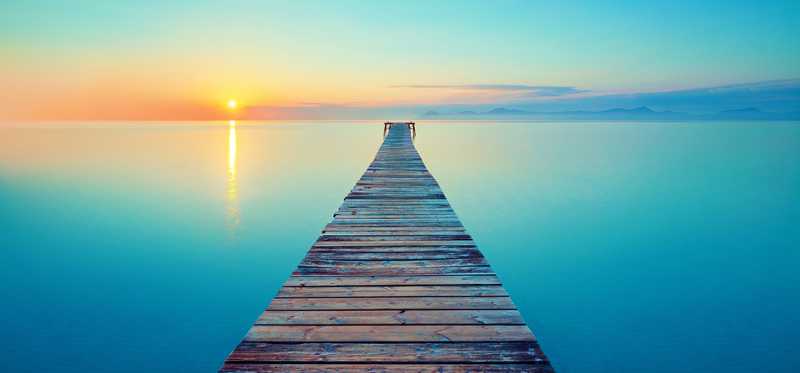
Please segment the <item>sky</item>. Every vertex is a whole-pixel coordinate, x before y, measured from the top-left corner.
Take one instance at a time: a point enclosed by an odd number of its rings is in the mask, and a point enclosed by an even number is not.
[[[226,118],[232,116],[267,118],[342,117],[380,117],[443,108],[519,107],[546,110],[595,109],[646,104],[658,109],[710,112],[748,106],[777,111],[800,111],[800,3],[796,1],[621,1],[605,2],[493,1],[371,2],[349,1],[208,1],[166,2],[137,0],[97,1],[5,1],[0,6],[0,120],[181,120]],[[234,114],[224,104],[234,98],[240,105]]]

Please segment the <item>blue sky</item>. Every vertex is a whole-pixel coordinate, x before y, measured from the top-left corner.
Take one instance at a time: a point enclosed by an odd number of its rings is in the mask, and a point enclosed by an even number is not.
[[[558,108],[565,98],[608,96],[673,91],[800,78],[800,2],[796,1],[594,1],[546,2],[542,1],[322,2],[201,1],[168,2],[122,0],[111,2],[6,1],[0,4],[0,78],[17,93],[0,97],[6,109],[51,107],[49,112],[69,117],[101,113],[111,116],[158,105],[151,115],[213,114],[211,107],[234,96],[246,106],[265,108],[332,107],[393,107],[455,105],[542,105],[550,101]],[[67,110],[58,105],[64,97],[76,97]],[[83,102],[93,102],[92,106],[71,112]],[[792,109],[797,103],[790,103],[774,108]]]

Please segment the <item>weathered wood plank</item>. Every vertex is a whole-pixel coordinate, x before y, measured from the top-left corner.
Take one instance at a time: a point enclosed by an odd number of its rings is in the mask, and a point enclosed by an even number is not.
[[[439,223],[442,222],[459,222],[457,218],[454,215],[446,214],[439,215],[427,214],[425,215],[412,215],[414,216],[405,215],[337,215],[334,220],[338,225],[349,224],[357,225],[358,224],[367,222],[372,223],[381,223],[386,222],[393,223],[401,221],[422,223],[423,222]],[[425,234],[424,232],[420,232],[420,234]]]
[[[423,226],[417,226],[405,227],[401,226],[397,227],[366,227],[360,224],[348,224],[344,222],[338,224],[330,224],[326,225],[323,231],[340,232],[366,232],[370,233],[375,232],[410,232],[426,234],[431,231],[454,232],[463,232],[467,230],[463,227],[441,227],[433,226],[429,227]]]
[[[540,363],[546,360],[535,342],[439,343],[401,343],[397,344],[375,343],[310,343],[286,344],[255,342],[245,342],[229,357],[229,361],[242,363],[253,362],[279,362],[283,361],[304,362],[351,362],[362,363],[367,362],[418,363],[466,362],[479,363]]]
[[[355,247],[372,247],[395,246],[452,246],[475,247],[475,242],[470,240],[438,240],[434,241],[426,240],[408,240],[399,238],[394,240],[389,240],[371,241],[365,240],[353,241],[347,240],[349,241],[318,241],[313,244],[313,247],[340,247],[344,246]]]
[[[506,297],[407,297],[403,298],[387,297],[385,298],[274,298],[268,308],[270,310],[392,310],[423,310],[428,309],[451,310],[468,310],[473,309],[496,310],[512,310],[516,308],[510,298]]]
[[[483,266],[488,265],[484,257],[473,257],[449,259],[413,260],[362,260],[358,261],[350,260],[326,259],[320,259],[312,257],[307,257],[301,262],[301,266],[306,267],[333,267],[342,271],[355,270],[369,270],[373,269],[377,270],[392,269],[406,269],[411,270],[417,268],[456,267],[473,266]]]
[[[454,275],[477,274],[494,274],[493,270],[487,265],[465,266],[420,267],[357,268],[355,267],[344,267],[344,268],[325,266],[307,266],[301,265],[291,274],[296,275],[344,275],[363,276],[367,275],[380,276],[419,275]]]
[[[469,248],[461,250],[445,251],[446,250],[415,252],[417,251],[403,252],[378,252],[370,251],[366,252],[362,251],[361,252],[330,250],[312,250],[307,254],[306,258],[316,260],[345,260],[360,261],[371,260],[375,261],[394,260],[433,260],[452,259],[475,258],[483,257],[480,251]]]
[[[346,252],[359,253],[415,253],[438,252],[450,252],[455,253],[474,250],[477,249],[475,245],[438,245],[420,246],[400,245],[352,246],[314,246],[308,251],[315,252],[337,252],[342,253]]]
[[[339,310],[305,311],[287,311],[265,310],[255,323],[259,325],[353,325],[394,324],[405,325],[420,324],[441,325],[445,324],[452,325],[477,324],[481,325],[498,324],[525,324],[518,310],[359,310],[355,311]]]
[[[458,363],[438,364],[376,364],[372,363],[360,364],[288,364],[233,364],[225,365],[220,372],[227,373],[273,373],[277,372],[288,373],[300,372],[311,373],[506,373],[515,372],[538,373],[549,373],[553,371],[549,365],[539,364],[470,364]]]
[[[285,282],[284,286],[375,286],[379,285],[383,286],[402,285],[497,285],[501,284],[499,278],[493,275],[463,275],[459,276],[292,276]]]
[[[341,239],[346,239],[351,237],[356,239],[374,237],[395,237],[399,239],[403,239],[408,238],[422,240],[429,236],[433,240],[441,239],[462,240],[467,240],[471,238],[463,226],[446,225],[442,226],[437,223],[431,224],[411,226],[394,224],[393,222],[385,226],[381,223],[370,222],[361,224],[361,220],[355,219],[346,221],[342,220],[335,224],[332,223],[322,231],[322,237],[341,237]]]
[[[340,237],[344,238],[357,237],[375,237],[374,241],[385,241],[385,236],[394,239],[408,237],[420,237],[424,235],[450,236],[457,240],[464,235],[464,232],[442,231],[418,232],[412,232],[407,230],[405,231],[388,232],[384,231],[372,232],[336,231],[323,231],[321,236],[328,237]]]
[[[290,298],[297,298],[342,297],[429,297],[444,296],[451,297],[455,296],[468,297],[509,296],[502,286],[496,285],[459,285],[455,286],[347,286],[325,287],[284,287],[280,289],[277,297]]]
[[[388,211],[381,213],[372,213],[366,212],[364,213],[338,212],[334,214],[334,220],[338,222],[335,227],[340,228],[350,222],[355,226],[364,219],[402,218],[406,218],[410,219],[415,218],[417,219],[429,217],[434,217],[438,219],[456,219],[454,214],[447,212],[414,213],[397,210],[395,211]],[[393,230],[399,230],[397,227]]]
[[[526,325],[272,325],[268,326],[254,325],[243,340],[249,342],[409,342],[516,342],[535,341],[534,337]]]
[[[399,236],[385,233],[381,234],[365,235],[351,235],[345,236],[324,234],[320,236],[317,242],[363,242],[386,241],[393,242],[398,241],[402,242],[431,241],[435,242],[446,241],[466,241],[473,242],[471,236],[464,234],[456,234],[434,235],[420,232],[415,235],[407,235]]]

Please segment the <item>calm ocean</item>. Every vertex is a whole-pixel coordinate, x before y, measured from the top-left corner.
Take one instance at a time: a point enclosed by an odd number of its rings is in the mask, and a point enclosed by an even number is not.
[[[453,122],[418,123],[416,145],[461,219],[503,282],[560,373],[627,372],[797,372],[800,364],[800,182],[800,122],[600,123]],[[382,124],[375,122],[284,122],[90,123],[0,125],[0,329],[3,335],[0,365],[7,372],[215,372],[299,261],[372,158],[381,141]]]

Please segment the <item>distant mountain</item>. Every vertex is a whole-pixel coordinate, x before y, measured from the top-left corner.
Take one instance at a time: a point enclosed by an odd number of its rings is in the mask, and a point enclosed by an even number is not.
[[[646,115],[649,114],[658,113],[645,106],[630,109],[616,108],[603,111],[599,113],[614,114],[642,114]]]
[[[712,119],[725,120],[800,120],[800,111],[789,112],[785,113],[765,112],[755,108],[750,107],[741,109],[725,110],[714,115]]]
[[[796,112],[782,113],[764,112],[756,108],[747,108],[728,110],[713,114],[693,114],[670,111],[657,111],[645,106],[641,106],[629,109],[615,108],[599,111],[577,111],[537,112],[511,108],[499,107],[483,112],[465,111],[450,113],[443,113],[431,110],[421,116],[426,117],[434,117],[446,119],[454,119],[474,117],[479,117],[483,119],[519,118],[561,120],[697,120],[800,120],[800,111]]]
[[[720,111],[719,114],[744,114],[759,113],[763,113],[762,111],[756,108],[751,107],[747,107],[749,108],[736,109]]]
[[[631,109],[616,108],[600,111],[572,111],[550,112],[538,112],[512,108],[499,107],[483,112],[467,111],[463,111],[451,113],[442,113],[434,111],[428,111],[421,116],[426,117],[434,117],[450,118],[473,117],[477,116],[483,118],[504,118],[513,117],[517,118],[566,119],[624,119],[629,118],[634,119],[678,119],[687,115],[687,114],[666,111],[662,112],[658,112],[644,106]]]
[[[531,113],[523,110],[513,109],[504,108],[500,107],[501,108],[496,108],[492,109],[486,113],[484,114],[491,115],[522,115],[529,114]]]

